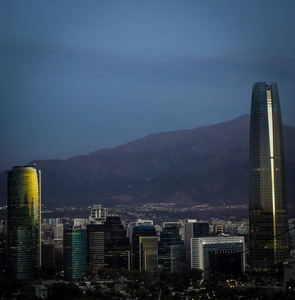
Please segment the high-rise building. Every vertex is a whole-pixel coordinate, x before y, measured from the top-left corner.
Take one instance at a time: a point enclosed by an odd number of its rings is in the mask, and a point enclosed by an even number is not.
[[[64,228],[64,242],[63,246],[64,264],[64,279],[71,281],[82,280],[86,276],[87,260],[87,236],[86,238],[87,233],[86,229],[78,228]]]
[[[184,226],[185,236],[184,240],[186,256],[186,263],[188,268],[190,268],[191,262],[191,239],[193,238],[204,237],[208,237],[209,235],[209,223],[207,222],[199,221],[192,219],[187,219],[189,220],[185,220]]]
[[[127,227],[127,237],[129,237],[131,243],[132,243],[132,239],[134,227],[151,226],[153,226],[153,221],[151,220],[146,220],[138,219],[134,222],[130,222]]]
[[[55,265],[55,245],[51,243],[43,243],[42,241],[41,250],[42,248],[41,255],[42,253],[41,257],[42,267],[48,268],[50,267],[54,267]]]
[[[183,244],[173,244],[175,245],[171,245],[171,273],[184,272],[187,268],[186,264],[185,249],[185,245]]]
[[[135,226],[133,230],[132,240],[132,244],[131,265],[131,269],[137,270],[141,270],[142,262],[143,257],[144,253],[142,250],[143,242],[144,244],[142,237],[157,237],[156,231],[154,226]]]
[[[104,225],[103,223],[101,224],[88,224],[87,227],[87,262],[88,266],[92,267],[94,270],[100,268],[105,267],[105,242],[104,240],[105,236],[104,229]]]
[[[157,272],[158,270],[158,237],[156,236],[140,236],[139,239],[139,265],[140,263],[139,270],[141,271],[143,270],[153,272]]]
[[[105,235],[104,239],[105,245],[105,262],[107,267],[116,269],[123,268],[130,269],[130,244],[129,239],[126,235],[126,231],[124,229],[119,216],[108,216],[104,225],[104,231]]]
[[[41,262],[40,232],[41,214],[40,206],[41,198],[41,171],[36,170],[35,166],[15,166],[12,170],[7,173],[7,254],[9,270],[10,274],[13,279],[29,279],[33,276],[34,268],[40,266]]]
[[[250,183],[249,190],[249,226],[250,248],[250,265],[253,271],[262,272],[275,270],[278,263],[282,262],[287,257],[288,241],[287,233],[281,234],[288,229],[287,218],[286,187],[285,186],[285,169],[282,126],[280,105],[277,85],[275,82],[268,86],[264,81],[253,85],[251,110],[250,133],[249,166]]]
[[[96,269],[101,268],[106,266],[105,259],[105,229],[104,224],[106,220],[108,213],[107,209],[103,208],[102,205],[97,204],[92,206],[89,218],[89,223],[87,226],[87,265],[93,269],[94,273]]]
[[[119,216],[107,216],[105,222],[88,224],[87,227],[87,234],[88,260],[88,265],[94,269],[98,269],[104,267],[112,268],[116,269],[123,268],[130,269],[130,246],[129,239],[126,235],[126,231],[124,229]]]
[[[55,239],[59,238],[62,238],[63,240],[63,236],[64,224],[56,224],[54,228],[54,237]]]
[[[191,257],[191,268],[196,268],[202,270],[203,272],[204,279],[208,279],[212,273],[222,274],[226,274],[226,275],[243,272],[245,271],[245,266],[244,237],[236,237],[223,236],[219,237],[191,238]]]
[[[175,245],[184,245],[184,243],[181,239],[181,237],[179,233],[179,229],[176,227],[165,227],[161,233],[160,236],[160,240],[158,244],[158,260],[159,270],[164,272],[171,273],[172,273],[172,261],[173,257],[172,252],[172,246]],[[186,258],[184,254],[183,259]],[[174,248],[177,249],[179,248]]]

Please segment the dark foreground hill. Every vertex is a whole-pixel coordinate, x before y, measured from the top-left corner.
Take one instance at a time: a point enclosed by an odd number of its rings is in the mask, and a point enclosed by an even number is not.
[[[140,204],[148,202],[173,202],[180,206],[196,205],[205,203],[214,204],[240,204],[248,202],[248,155],[249,133],[249,116],[243,116],[234,120],[210,126],[202,127],[196,129],[152,134],[142,139],[131,142],[113,149],[102,149],[84,156],[79,156],[64,160],[46,160],[34,161],[42,172],[42,202],[48,204],[50,203],[57,207],[65,205],[86,205],[94,203],[109,204]],[[284,126],[284,131],[286,162],[288,194],[288,202],[292,207],[295,194],[294,184],[295,180],[295,128],[288,126]],[[5,191],[2,187],[1,198],[1,204],[5,203]],[[1,175],[1,187],[5,186],[5,171]]]

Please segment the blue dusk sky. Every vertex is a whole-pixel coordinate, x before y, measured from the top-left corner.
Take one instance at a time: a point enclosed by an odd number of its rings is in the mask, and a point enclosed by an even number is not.
[[[195,128],[227,121],[250,112],[252,84],[261,81],[278,83],[281,102],[283,123],[295,127],[295,1],[259,0],[191,0],[129,0],[1,0],[0,5],[0,148],[1,154],[0,169],[6,169],[13,165],[25,164],[32,160],[51,158],[65,158],[94,151],[100,148],[114,147],[145,136],[151,133]]]

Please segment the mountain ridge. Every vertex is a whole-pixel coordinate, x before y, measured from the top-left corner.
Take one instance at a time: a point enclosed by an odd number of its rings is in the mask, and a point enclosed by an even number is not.
[[[99,203],[106,205],[123,204],[129,204],[140,205],[147,202],[174,202],[178,206],[188,206],[207,203],[212,205],[227,204],[243,204],[248,202],[248,158],[249,136],[249,115],[245,115],[232,120],[208,126],[204,126],[193,129],[163,132],[151,134],[141,139],[135,140],[111,149],[100,149],[85,155],[75,156],[65,160],[56,159],[32,161],[28,164],[36,163],[42,174],[42,203],[51,204],[57,207],[70,204],[78,206]],[[295,128],[284,125],[287,186],[288,190],[288,198],[293,211],[293,204],[291,200],[295,195],[295,190],[292,186],[295,178]],[[3,203],[3,196],[1,192],[0,203]],[[3,173],[1,181],[3,187]]]

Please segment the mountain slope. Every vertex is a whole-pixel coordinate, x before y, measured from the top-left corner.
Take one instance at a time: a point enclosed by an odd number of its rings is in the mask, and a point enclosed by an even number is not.
[[[109,204],[122,203],[173,202],[183,206],[203,203],[216,204],[236,204],[248,202],[248,155],[249,133],[249,115],[234,120],[210,126],[202,127],[196,129],[152,134],[146,137],[112,149],[101,149],[87,155],[75,157],[65,160],[46,160],[34,161],[42,172],[42,202],[51,203],[58,207],[64,205],[81,205],[95,203]],[[287,177],[288,185],[288,199],[294,199],[295,191],[290,185],[295,180],[295,127],[284,126]],[[2,194],[1,203],[5,202]]]

